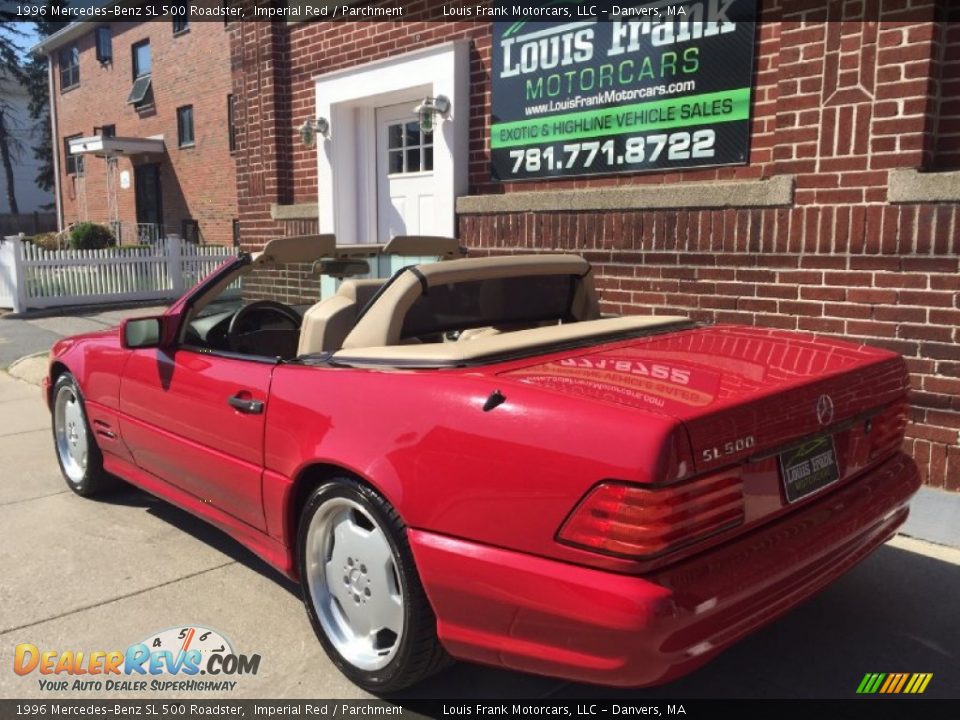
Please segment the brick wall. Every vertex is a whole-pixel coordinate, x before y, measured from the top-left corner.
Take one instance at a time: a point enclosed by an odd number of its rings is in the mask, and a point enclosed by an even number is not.
[[[960,164],[960,107],[955,99],[960,75],[960,35],[947,23],[949,4],[914,0],[906,13],[902,2],[804,3],[805,12],[791,15],[774,2],[766,2],[758,33],[750,160],[746,166],[651,174],[499,184],[489,181],[490,28],[486,23],[322,23],[288,26],[282,58],[288,71],[286,179],[261,198],[249,220],[240,195],[246,242],[254,247],[285,228],[269,220],[269,202],[306,202],[316,200],[315,152],[300,148],[290,131],[312,113],[314,75],[460,37],[471,38],[470,192],[474,194],[551,191],[624,185],[744,180],[790,175],[797,179],[793,205],[781,208],[610,212],[527,212],[459,216],[459,238],[476,253],[557,250],[581,251],[595,265],[605,310],[686,314],[699,320],[742,323],[831,334],[896,350],[908,359],[913,387],[913,407],[907,443],[930,485],[960,489],[960,239],[956,203],[893,203],[887,200],[890,169],[949,169]],[[238,173],[246,173],[242,156]]]
[[[229,63],[230,39],[222,23],[192,22],[187,32],[174,37],[171,22],[112,23],[113,63],[101,64],[96,57],[92,22],[88,33],[80,39],[80,86],[60,93],[59,73],[55,72],[61,179],[64,219],[67,224],[86,217],[92,221],[106,223],[109,219],[106,164],[102,158],[88,157],[85,162],[86,213],[81,206],[82,195],[77,178],[67,175],[63,157],[63,138],[77,134],[92,135],[96,126],[115,124],[117,135],[142,138],[163,135],[167,152],[161,157],[138,157],[135,162],[160,162],[163,214],[167,232],[181,233],[181,220],[197,219],[204,242],[227,244],[232,242],[232,220],[238,217],[234,159],[229,149],[227,122],[227,97],[232,88]],[[148,38],[151,43],[154,110],[139,112],[126,101],[132,86],[131,44]],[[136,223],[133,163],[128,157],[118,159],[118,170],[130,172],[130,189],[117,188],[119,218],[126,223]],[[194,109],[195,147],[178,149],[176,108],[192,104]]]

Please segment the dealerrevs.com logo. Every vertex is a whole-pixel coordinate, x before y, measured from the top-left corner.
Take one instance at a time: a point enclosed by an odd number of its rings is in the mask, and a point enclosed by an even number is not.
[[[163,692],[186,691],[233,691],[238,683],[235,677],[257,674],[261,658],[259,654],[236,654],[230,641],[217,631],[200,626],[182,626],[157,632],[123,650],[94,651],[44,649],[29,643],[17,644],[14,656],[14,672],[21,676],[39,675],[37,681],[42,691],[140,691]]]

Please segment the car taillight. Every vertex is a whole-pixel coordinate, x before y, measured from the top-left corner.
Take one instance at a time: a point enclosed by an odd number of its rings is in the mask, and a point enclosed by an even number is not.
[[[636,558],[658,556],[744,521],[744,503],[741,482],[736,472],[727,471],[676,485],[651,488],[617,482],[605,482],[593,488],[580,502],[561,527],[557,537],[559,541],[605,553]]]

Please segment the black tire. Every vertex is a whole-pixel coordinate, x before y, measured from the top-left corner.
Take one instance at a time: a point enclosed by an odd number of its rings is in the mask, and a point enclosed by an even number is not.
[[[451,660],[438,641],[436,619],[420,581],[408,543],[405,524],[393,507],[371,488],[350,478],[340,477],[331,480],[316,488],[308,498],[301,512],[298,529],[298,568],[304,603],[312,626],[326,653],[339,670],[355,684],[372,693],[383,694],[394,692],[418,683],[446,666]],[[387,540],[396,572],[397,593],[402,599],[403,628],[390,651],[394,654],[385,666],[373,670],[360,667],[340,652],[321,621],[308,578],[308,562],[312,561],[307,550],[311,524],[318,518],[314,534],[325,534],[323,517],[329,514],[331,506],[343,505],[345,500],[359,506],[368,517],[356,516],[367,521],[372,520]],[[313,583],[320,596],[326,593],[329,586],[325,579],[316,579],[318,572],[315,567]],[[342,582],[350,589],[338,591],[349,593],[354,592],[345,575]],[[367,580],[369,586],[377,590],[376,583]],[[363,612],[358,600],[357,610]],[[327,594],[332,597],[333,589]]]
[[[103,458],[89,423],[82,394],[74,376],[68,372],[64,372],[57,378],[52,391],[52,407],[51,422],[55,453],[61,472],[68,487],[77,494],[84,497],[93,497],[117,486],[117,480],[103,470]],[[64,443],[71,444],[70,433],[83,434],[86,440],[86,460],[84,465],[71,463],[69,453],[64,450]],[[58,412],[63,412],[59,402],[74,403],[70,420],[73,424],[73,428],[63,427],[58,430]]]

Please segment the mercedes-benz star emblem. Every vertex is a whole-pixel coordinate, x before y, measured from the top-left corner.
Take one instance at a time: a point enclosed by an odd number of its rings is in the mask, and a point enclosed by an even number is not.
[[[834,405],[830,396],[826,394],[819,395],[816,405],[816,410],[817,418],[821,426],[829,425],[832,421],[834,416]]]

